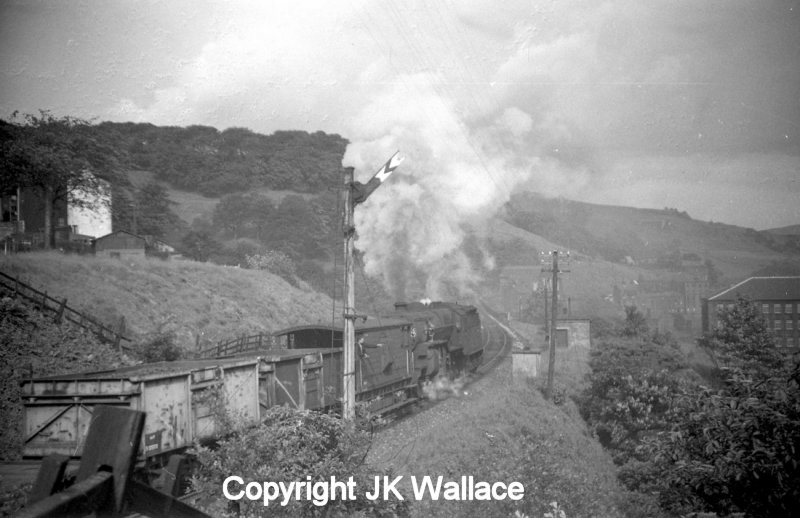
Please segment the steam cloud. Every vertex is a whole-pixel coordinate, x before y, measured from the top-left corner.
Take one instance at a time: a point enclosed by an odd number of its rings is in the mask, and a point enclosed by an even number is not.
[[[483,265],[473,265],[464,251],[465,238],[470,228],[480,233],[486,222],[508,199],[516,186],[527,180],[538,160],[534,157],[523,159],[515,151],[531,127],[531,116],[515,108],[507,109],[488,123],[468,125],[453,103],[436,91],[437,79],[424,75],[408,76],[368,104],[355,119],[343,164],[355,166],[358,180],[365,182],[395,151],[400,150],[405,160],[390,178],[356,211],[355,218],[358,233],[357,248],[363,252],[367,275],[381,277],[388,291],[398,300],[428,296],[435,300],[454,296],[469,296],[479,279],[476,266],[493,268],[493,260],[485,249],[480,247]]]

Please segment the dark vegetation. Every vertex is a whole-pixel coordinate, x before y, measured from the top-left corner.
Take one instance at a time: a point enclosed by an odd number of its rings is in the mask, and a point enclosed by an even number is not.
[[[265,516],[327,516],[332,517],[359,516],[368,517],[408,515],[409,502],[392,499],[368,501],[362,492],[374,485],[374,476],[390,475],[387,471],[366,465],[365,459],[372,441],[371,430],[372,424],[368,418],[362,418],[353,423],[345,422],[335,416],[318,412],[297,410],[286,407],[272,407],[266,411],[262,422],[256,426],[242,425],[229,415],[225,420],[226,437],[213,449],[197,446],[197,455],[200,467],[194,482],[194,488],[212,495],[220,495],[222,483],[231,473],[242,477],[244,481],[305,481],[330,483],[333,476],[338,481],[347,483],[351,476],[356,485],[355,500],[342,500],[340,491],[336,499],[319,506],[308,500],[291,498],[285,507],[274,501],[266,508],[262,500],[250,501],[246,497],[231,504],[222,497],[206,503],[207,512],[215,516],[240,515],[256,517]],[[235,493],[244,488],[235,484],[230,489]]]
[[[146,123],[118,123],[104,122],[96,126],[97,130],[107,135],[117,148],[126,153],[131,167],[154,172],[159,179],[175,187],[215,197],[227,194],[261,188],[309,193],[324,191],[340,178],[338,174],[347,141],[339,135],[329,135],[322,132],[309,133],[304,131],[278,131],[271,135],[262,135],[245,128],[229,128],[221,131],[209,126],[161,127]]]
[[[19,383],[23,379],[32,375],[40,376],[64,373],[113,368],[133,363],[133,359],[121,354],[106,344],[101,343],[92,335],[79,328],[68,323],[57,325],[49,318],[24,303],[0,293],[0,412],[4,422],[0,430],[0,459],[5,460],[19,458],[22,444],[21,417],[22,408]]]
[[[20,115],[14,112],[11,122],[0,121],[0,194],[24,187],[33,191],[42,199],[44,214],[44,247],[48,249],[54,245],[54,224],[53,215],[55,207],[69,200],[75,206],[91,209],[103,202],[95,199],[105,193],[103,181],[120,184],[124,182],[123,176],[119,174],[120,159],[124,159],[108,137],[85,120],[68,116],[58,118],[43,110],[39,115]]]
[[[800,470],[795,456],[800,446],[800,390],[797,377],[797,360],[777,349],[763,320],[751,303],[740,299],[734,308],[721,315],[721,326],[699,342],[715,356],[718,368],[709,379],[702,379],[690,369],[669,338],[648,332],[635,309],[629,309],[624,327],[602,339],[592,357],[589,385],[581,400],[581,411],[594,433],[620,467],[619,480],[629,489],[641,494],[641,516],[682,516],[690,512],[713,512],[722,517],[736,512],[751,516],[789,516],[800,504]]]

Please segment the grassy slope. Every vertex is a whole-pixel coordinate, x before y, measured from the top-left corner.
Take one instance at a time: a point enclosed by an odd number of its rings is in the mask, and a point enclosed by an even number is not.
[[[511,362],[507,359],[486,377],[458,391],[458,395],[445,400],[420,414],[399,422],[379,435],[368,458],[371,463],[392,468],[399,475],[404,475],[404,494],[413,495],[409,480],[411,476],[444,476],[446,481],[473,474],[476,480],[520,482],[526,487],[523,501],[473,502],[432,501],[429,497],[413,504],[412,516],[512,516],[518,510],[533,518],[544,515],[551,501],[557,501],[569,518],[595,516],[610,518],[622,515],[618,508],[625,502],[625,494],[617,482],[613,462],[588,432],[571,398],[580,392],[588,365],[588,351],[574,348],[557,355],[555,375],[560,404],[556,405],[544,399],[539,389],[546,377],[546,356],[542,360],[542,372],[539,378],[526,383],[515,383],[511,375]],[[534,331],[532,326],[523,326],[525,333]]]
[[[549,199],[533,193],[522,193],[514,199],[514,206],[518,209],[551,216],[567,228],[572,225],[584,230],[596,238],[624,250],[635,260],[654,258],[666,251],[678,248],[683,252],[692,252],[702,257],[711,259],[729,280],[738,281],[783,255],[758,242],[758,233],[750,229],[723,224],[696,220],[667,211],[592,204],[561,199]],[[564,242],[559,245],[567,248],[574,247],[580,243]]]
[[[137,258],[122,260],[63,255],[58,253],[34,253],[0,257],[0,270],[16,277],[57,298],[66,297],[70,306],[95,316],[105,323],[116,324],[124,314],[129,332],[136,339],[157,331],[175,331],[178,345],[192,351],[199,336],[201,344],[209,344],[245,333],[251,334],[278,329],[302,323],[329,322],[331,317],[331,299],[312,291],[295,288],[280,278],[266,272],[224,267],[204,263]]]

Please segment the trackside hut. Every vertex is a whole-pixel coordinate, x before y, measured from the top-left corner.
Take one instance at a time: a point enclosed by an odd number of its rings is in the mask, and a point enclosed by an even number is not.
[[[100,237],[95,240],[95,255],[99,257],[111,257],[120,258],[132,256],[145,256],[146,241],[143,237],[124,231],[117,231]]]

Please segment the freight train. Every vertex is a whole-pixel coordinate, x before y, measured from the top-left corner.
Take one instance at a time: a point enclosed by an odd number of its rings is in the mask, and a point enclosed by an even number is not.
[[[24,407],[24,456],[33,458],[55,453],[80,457],[94,406],[100,404],[126,407],[147,412],[141,450],[145,459],[160,460],[199,441],[217,437],[219,412],[221,408],[230,416],[257,421],[265,410],[274,405],[288,405],[301,409],[333,410],[342,399],[342,327],[319,325],[300,326],[282,330],[272,336],[269,346],[225,357],[144,364],[107,371],[71,374],[28,379],[22,382],[21,390]],[[483,347],[480,318],[475,307],[444,302],[395,304],[395,311],[384,317],[366,317],[356,322],[356,396],[372,413],[387,413],[417,401],[422,397],[421,386],[439,376],[454,376],[479,365]]]

